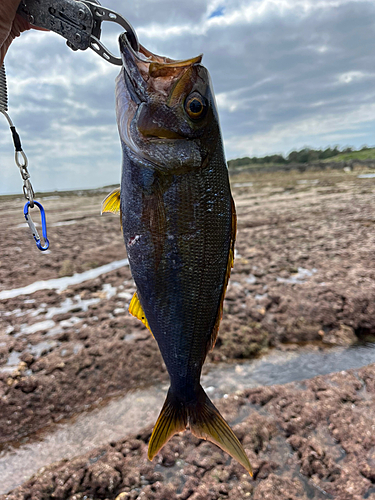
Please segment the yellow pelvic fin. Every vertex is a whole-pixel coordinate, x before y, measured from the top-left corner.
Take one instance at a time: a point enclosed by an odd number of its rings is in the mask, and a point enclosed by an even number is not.
[[[113,213],[115,214],[120,213],[120,188],[117,188],[114,190],[109,194],[107,196],[103,201],[101,207],[101,214],[106,213]]]
[[[172,397],[169,391],[167,397],[153,430],[148,447],[148,457],[151,461],[154,457],[167,442],[177,433],[186,429],[187,421],[186,408],[181,405],[175,403],[173,396]]]
[[[137,293],[135,293],[130,303],[129,308],[129,313],[131,314],[141,321],[148,329],[151,333],[153,335],[142,307],[139,300]]]
[[[192,433],[197,437],[210,441],[218,446],[241,464],[249,473],[252,477],[253,474],[251,465],[244,449],[232,430],[208,397],[200,386],[196,401],[186,404],[173,397],[170,390],[155,426],[149,443],[148,454],[148,458],[151,460],[173,435],[185,429],[188,422]]]

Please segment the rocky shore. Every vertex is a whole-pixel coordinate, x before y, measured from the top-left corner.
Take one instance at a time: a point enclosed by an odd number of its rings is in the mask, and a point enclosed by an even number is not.
[[[0,199],[0,229],[5,236],[0,242],[0,442],[5,450],[48,425],[95,406],[107,398],[168,380],[156,343],[145,328],[126,311],[135,288],[127,265],[77,284],[6,298],[6,292],[43,280],[50,280],[92,270],[126,257],[118,217],[99,217],[100,202],[106,193],[84,193],[43,199],[47,213],[52,253],[40,254],[22,222],[22,200]],[[373,365],[357,371],[316,378],[304,383],[249,390],[220,400],[219,406],[234,426],[255,466],[255,482],[211,444],[199,442],[187,433],[175,438],[153,465],[147,462],[145,451],[151,429],[77,458],[48,467],[28,483],[3,498],[16,499],[148,499],[285,498],[336,498],[340,499],[375,498],[372,439],[374,370]],[[375,339],[375,270],[373,266],[375,207],[373,178],[358,178],[358,172],[321,172],[238,175],[232,181],[238,216],[237,254],[224,307],[224,315],[215,349],[209,356],[208,363],[238,361],[260,356],[270,348],[298,350],[300,345],[312,343],[320,347],[355,344],[359,340]]]
[[[148,428],[138,434],[96,449],[88,454],[44,468],[36,476],[11,493],[0,498],[4,500],[95,500],[99,499],[134,500],[204,500],[252,498],[256,500],[273,499],[291,500],[300,499],[331,499],[346,500],[375,499],[374,425],[375,393],[375,364],[359,370],[340,373],[324,377],[317,377],[302,383],[249,390],[217,401],[219,409],[230,422],[245,448],[254,467],[254,479],[250,477],[242,467],[213,445],[195,438],[188,432],[182,433],[172,439],[152,463],[147,460],[147,445],[152,429]]]

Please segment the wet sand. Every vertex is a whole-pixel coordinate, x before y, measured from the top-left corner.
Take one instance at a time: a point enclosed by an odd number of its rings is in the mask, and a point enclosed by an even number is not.
[[[53,439],[57,422],[101,405],[110,405],[112,396],[126,398],[129,391],[156,390],[167,382],[167,376],[155,343],[144,327],[126,312],[134,290],[117,217],[99,217],[100,201],[106,194],[90,192],[83,195],[72,194],[44,200],[49,226],[50,254],[40,254],[22,223],[22,200],[0,200],[0,228],[6,237],[1,241],[0,290],[0,441],[3,445],[0,461],[11,456],[11,449],[38,439],[43,451],[43,439]],[[224,308],[224,316],[216,347],[209,357],[206,372],[208,388],[210,372],[216,369],[215,363],[224,363],[220,373],[225,373],[225,364],[236,363],[239,368],[226,400],[234,401],[231,392],[252,386],[251,375],[245,371],[241,379],[241,362],[263,355],[272,347],[281,357],[299,354],[301,344],[310,344],[318,352],[332,345],[350,346],[363,339],[372,340],[375,332],[374,309],[375,287],[373,263],[374,233],[374,179],[358,178],[357,173],[311,172],[235,177],[233,183],[239,225],[236,260]],[[117,449],[123,441],[117,435],[104,439],[115,440],[112,448],[132,465],[123,465],[135,474],[144,466],[155,479],[132,487],[105,474],[106,458],[96,460],[101,474],[84,469],[92,478],[97,474],[109,480],[97,490],[85,480],[83,489],[70,487],[60,494],[56,489],[68,472],[81,475],[85,456],[51,468],[55,486],[40,477],[10,498],[25,498],[28,488],[36,498],[114,498],[121,492],[128,494],[122,498],[160,498],[212,498],[198,488],[212,488],[212,474],[199,476],[196,470],[171,467],[166,475],[145,461],[144,448],[150,428],[142,438],[133,437],[135,430],[125,417],[124,433],[141,442],[136,453],[120,453]],[[257,476],[257,481],[241,494],[232,488],[230,479],[218,481],[227,492],[214,488],[213,498],[243,498],[255,488],[254,498],[287,498],[276,485],[278,476],[295,483],[295,476],[283,471],[281,464],[290,454],[298,468],[302,466],[298,449],[288,444],[294,433],[282,435],[278,430],[274,436],[287,444],[281,446],[279,465]],[[96,270],[96,277],[65,286],[64,279],[32,293],[8,292],[44,280],[53,280]],[[303,477],[293,487],[298,498],[320,498],[309,493],[315,479],[302,468]],[[202,483],[189,494],[172,488],[174,496],[165,489],[183,476],[187,483],[204,476]],[[206,450],[205,457],[218,457],[219,451],[211,445],[180,437],[176,442],[192,443],[191,455]],[[285,363],[285,373],[294,373],[295,378],[275,381],[300,380],[323,372],[303,371],[306,360],[299,364]],[[144,425],[151,422],[164,400],[162,395],[158,403],[150,397],[151,415]],[[353,366],[342,357],[343,363],[325,362],[340,370]],[[335,486],[334,495],[344,495],[342,476]],[[123,262],[111,271],[99,267],[117,261]],[[291,397],[305,398],[305,391],[293,389]],[[248,426],[245,416],[239,413],[232,418]],[[225,458],[223,472],[236,466]],[[372,404],[371,391],[367,391],[365,401],[370,409]],[[337,441],[327,421],[324,430]],[[365,377],[370,380],[375,369],[369,367]],[[372,491],[362,489],[360,494],[372,498]],[[272,461],[271,447],[263,456]],[[344,411],[339,417],[343,423],[348,416]],[[273,371],[271,362],[263,371]],[[250,401],[246,391],[240,397]],[[337,498],[358,498],[354,496],[333,496]],[[266,418],[274,418],[267,408]],[[184,460],[191,462],[184,449]],[[93,433],[90,447],[96,443]],[[373,361],[365,356],[364,364]],[[117,485],[109,491],[109,483]],[[264,376],[259,383],[267,384]]]

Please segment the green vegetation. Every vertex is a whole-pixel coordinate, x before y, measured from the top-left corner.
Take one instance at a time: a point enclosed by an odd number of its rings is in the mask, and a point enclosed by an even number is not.
[[[365,147],[358,151],[344,151],[338,155],[334,157],[331,161],[340,162],[340,161],[361,160],[375,160],[375,148],[367,148]]]
[[[228,161],[228,165],[229,169],[233,169],[246,166],[250,168],[260,165],[278,165],[300,163],[307,163],[321,161],[327,162],[330,161],[340,162],[338,161],[360,160],[375,159],[375,148],[368,148],[366,145],[359,150],[354,150],[349,147],[341,150],[336,146],[333,148],[329,147],[323,150],[316,150],[308,148],[304,148],[299,151],[293,151],[289,153],[287,157],[278,154],[265,156],[260,158],[256,157],[246,157]]]

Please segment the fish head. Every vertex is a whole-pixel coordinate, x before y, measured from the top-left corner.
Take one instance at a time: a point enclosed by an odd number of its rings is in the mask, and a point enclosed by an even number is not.
[[[117,121],[121,139],[130,152],[140,159],[148,161],[155,165],[158,169],[172,172],[189,170],[201,167],[210,157],[217,147],[219,140],[221,148],[221,136],[218,115],[210,77],[207,70],[201,63],[202,55],[185,61],[179,61],[155,55],[142,46],[136,52],[131,46],[125,34],[120,36],[120,47],[123,65],[116,82],[116,103]]]

